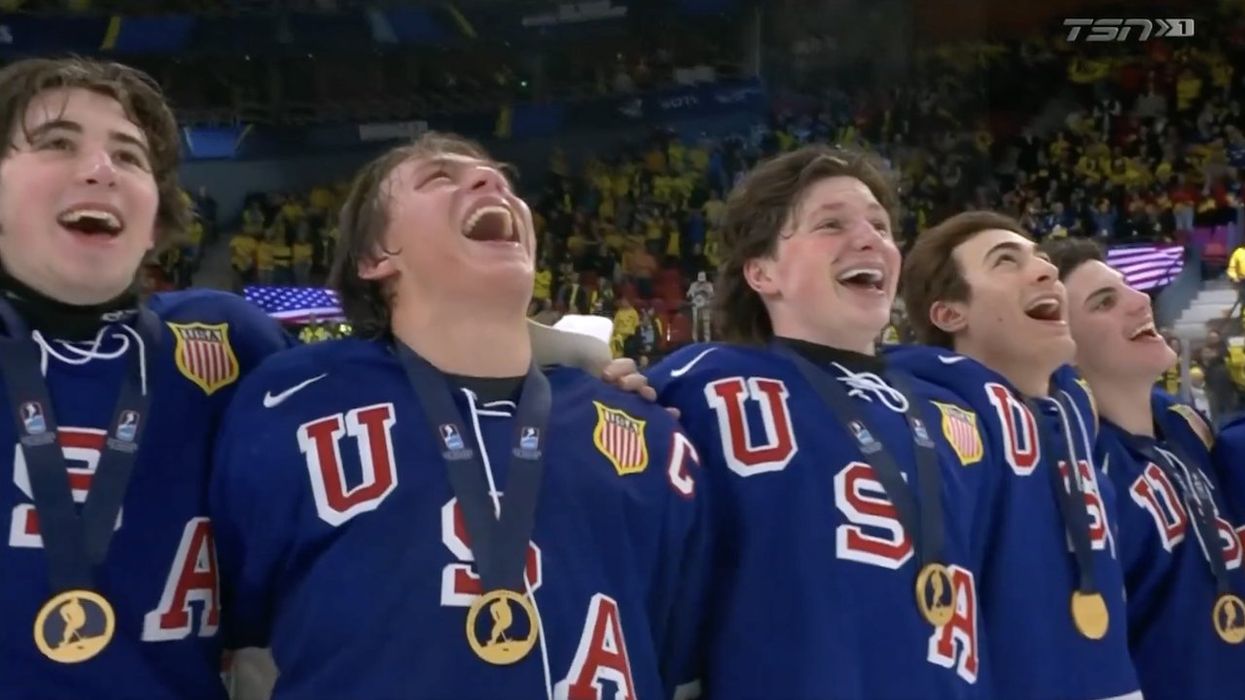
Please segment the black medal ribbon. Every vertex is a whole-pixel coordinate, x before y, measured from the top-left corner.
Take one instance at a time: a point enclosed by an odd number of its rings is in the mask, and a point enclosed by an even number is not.
[[[427,416],[435,443],[440,447],[451,486],[463,515],[482,589],[487,592],[503,589],[525,594],[524,572],[542,478],[547,426],[552,404],[551,388],[547,379],[534,362],[529,368],[523,383],[515,421],[515,438],[500,517],[496,516],[482,461],[454,399],[451,385],[442,373],[404,344],[395,342],[396,353]]]
[[[1097,593],[1094,572],[1093,553],[1089,529],[1089,518],[1080,481],[1079,467],[1075,452],[1068,443],[1072,438],[1065,416],[1066,407],[1055,397],[1039,401],[1025,397],[1025,401],[1035,418],[1041,449],[1054,451],[1056,460],[1050,471],[1061,515],[1073,549],[1078,571],[1078,590],[1085,594]],[[1063,441],[1054,438],[1043,416],[1056,418],[1062,425]],[[1068,465],[1069,472],[1066,486],[1058,467],[1060,463]]]
[[[0,339],[0,377],[5,385],[20,445],[28,467],[32,495],[49,568],[49,582],[54,593],[77,589],[94,590],[94,568],[104,561],[131,476],[143,433],[150,418],[151,386],[144,386],[143,369],[152,365],[162,335],[158,318],[148,309],[139,305],[134,324],[144,343],[129,354],[129,363],[112,417],[102,453],[80,516],[74,504],[68,470],[57,436],[58,427],[50,394],[40,366],[41,354],[25,323],[12,307],[0,299],[0,318],[8,333]]]
[[[845,426],[860,425],[864,431],[851,430],[860,449],[896,510],[901,525],[912,540],[919,560],[918,569],[927,564],[943,564],[944,531],[940,468],[935,446],[921,418],[916,415],[919,406],[908,382],[896,373],[889,373],[885,378],[906,401],[908,409],[904,414],[913,438],[917,467],[917,478],[921,501],[919,506],[895,458],[882,442],[875,437],[881,434],[835,378],[793,349],[779,342],[773,342],[771,348],[792,361],[834,415],[837,422]]]
[[[1179,461],[1189,468],[1187,477],[1166,451],[1158,449],[1153,442],[1129,435],[1126,439],[1139,451],[1164,472],[1167,477],[1180,491],[1186,509],[1190,515],[1197,535],[1204,545],[1206,557],[1210,571],[1215,580],[1218,594],[1231,593],[1231,587],[1214,518],[1215,508],[1209,492],[1204,493],[1195,481],[1200,479],[1190,455],[1175,441],[1168,442]]]

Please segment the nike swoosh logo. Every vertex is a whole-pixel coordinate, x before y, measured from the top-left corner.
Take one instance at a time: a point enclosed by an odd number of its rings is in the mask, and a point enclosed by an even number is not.
[[[944,364],[949,365],[970,359],[965,356],[938,356],[938,359]]]
[[[315,376],[275,395],[270,392],[266,392],[262,401],[264,408],[272,408],[278,406],[294,394],[311,384],[327,376],[327,373]]]
[[[700,353],[685,365],[676,369],[670,371],[670,376],[676,378],[681,377],[693,368],[694,365],[696,364],[709,353],[717,349],[718,348],[708,348]]]

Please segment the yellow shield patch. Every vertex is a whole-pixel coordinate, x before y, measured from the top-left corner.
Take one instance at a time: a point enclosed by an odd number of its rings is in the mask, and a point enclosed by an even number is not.
[[[1213,448],[1215,440],[1213,430],[1206,422],[1199,412],[1187,405],[1181,404],[1174,404],[1168,408],[1182,417],[1188,424],[1190,428],[1201,440],[1208,451]]]
[[[612,464],[620,476],[641,473],[647,468],[649,458],[644,431],[646,421],[635,418],[623,411],[607,407],[600,402],[594,401],[598,417],[593,436],[594,445]]]
[[[941,412],[941,426],[943,435],[955,452],[964,467],[981,461],[984,456],[984,446],[977,425],[977,415],[973,412],[951,404],[933,402]]]
[[[169,326],[176,340],[174,355],[176,365],[181,374],[200,387],[208,395],[236,381],[239,377],[240,365],[229,341],[227,323],[217,324],[205,324],[201,323],[179,324],[169,322]]]

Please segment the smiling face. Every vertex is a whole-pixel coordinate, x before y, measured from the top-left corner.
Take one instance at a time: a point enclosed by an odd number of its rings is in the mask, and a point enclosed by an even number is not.
[[[991,364],[1048,368],[1047,373],[1062,364],[1072,361],[1075,349],[1066,318],[1067,295],[1055,268],[1033,242],[1015,231],[989,228],[978,233],[954,248],[952,258],[959,268],[968,289],[967,301],[938,302],[932,314],[944,328],[956,336],[956,349]]]
[[[891,235],[889,215],[866,184],[854,177],[836,176],[823,179],[809,186],[786,222],[772,255],[751,259],[745,269],[748,282],[764,299],[776,335],[801,338],[851,350],[866,351],[887,323],[897,287],[900,255]]]
[[[128,118],[121,104],[110,97],[82,88],[55,89],[36,94],[8,138],[11,146],[0,164],[0,259],[8,273],[42,293],[66,303],[83,305],[103,303],[130,288],[144,255],[154,246],[159,193],[153,173],[147,138],[142,129]]]
[[[466,299],[512,300],[520,309],[525,308],[532,293],[536,242],[530,209],[513,191],[499,165],[481,157],[452,153],[433,153],[411,158],[395,166],[379,187],[387,207],[387,225],[379,238],[385,254],[361,264],[360,276],[373,281],[395,280],[399,302],[404,296],[420,302],[455,301]]]
[[[1098,260],[1090,260],[1080,265],[1065,275],[1069,301],[1069,318],[1071,331],[1077,346],[1076,363],[1085,373],[1101,377],[1135,381],[1148,385],[1175,362],[1176,354],[1155,328],[1149,296],[1126,285],[1122,274]]]

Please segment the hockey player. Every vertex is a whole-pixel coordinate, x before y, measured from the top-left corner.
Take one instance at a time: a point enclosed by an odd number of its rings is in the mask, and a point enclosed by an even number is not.
[[[697,453],[665,410],[570,368],[543,372],[533,364],[524,315],[532,294],[535,235],[530,212],[491,159],[473,143],[431,133],[374,161],[359,173],[343,209],[334,274],[346,314],[361,338],[305,346],[271,359],[244,382],[222,427],[212,490],[212,510],[228,610],[240,643],[271,647],[279,673],[275,698],[656,698],[694,691],[696,596],[702,586],[702,497],[697,481]]]
[[[1087,239],[1063,239],[1042,245],[1068,289],[1067,319],[1077,348],[1076,368],[1092,389],[1101,419],[1095,460],[1117,492],[1118,550],[1125,572],[1129,639],[1143,694],[1150,700],[1213,700],[1239,693],[1239,669],[1245,665],[1245,575],[1241,573],[1242,545],[1224,510],[1225,501],[1213,475],[1210,458],[1213,435],[1209,424],[1193,409],[1154,387],[1156,378],[1176,361],[1175,354],[1155,328],[1148,295],[1128,287],[1121,274],[1107,265],[1099,245]]]
[[[206,291],[175,292],[141,300],[136,279],[144,255],[183,229],[189,218],[177,183],[178,133],[172,114],[148,76],[120,65],[80,59],[16,61],[0,72],[0,131],[6,140],[0,164],[0,499],[8,542],[0,547],[0,652],[0,683],[7,698],[223,698],[218,573],[207,513],[207,474],[216,427],[239,378],[289,341],[272,320],[233,295]],[[532,340],[542,349],[599,370],[605,346],[541,329]],[[626,363],[609,368],[615,376],[628,372]],[[622,385],[635,392],[643,388],[630,378]]]
[[[934,347],[900,347],[889,353],[895,362],[923,378],[952,390],[973,406],[990,449],[1003,454],[1002,464],[972,473],[978,495],[975,551],[980,552],[980,600],[996,698],[1081,700],[1136,697],[1138,685],[1127,646],[1123,573],[1116,552],[1113,493],[1092,454],[1097,428],[1091,393],[1065,366],[1076,351],[1066,323],[1067,295],[1055,269],[1013,219],[988,212],[967,212],[921,233],[906,258],[901,289],[918,340]]]
[[[206,488],[212,435],[239,376],[288,342],[274,323],[254,307],[229,295],[202,291],[161,294],[145,302],[136,296],[136,274],[145,255],[189,220],[176,180],[178,133],[170,111],[147,76],[119,65],[83,60],[28,60],[0,70],[0,124],[6,145],[0,165],[0,497],[8,540],[0,549],[0,681],[6,696],[21,698],[221,698],[217,573],[207,512]]]
[[[1212,456],[1216,474],[1222,489],[1222,497],[1227,501],[1229,513],[1234,517],[1234,522],[1237,526],[1238,538],[1245,542],[1245,412],[1228,418],[1222,424],[1214,444]]]
[[[968,515],[959,482],[961,471],[982,469],[983,452],[972,414],[948,400],[936,405],[874,355],[874,340],[888,321],[901,264],[890,226],[897,198],[881,172],[862,156],[822,146],[809,146],[762,163],[731,195],[723,227],[724,266],[718,277],[715,314],[727,343],[695,345],[679,351],[649,372],[662,404],[675,406],[705,461],[705,482],[711,491],[715,559],[708,603],[706,697],[721,699],[847,700],[979,697],[986,665],[979,643],[975,575],[965,567]]]

